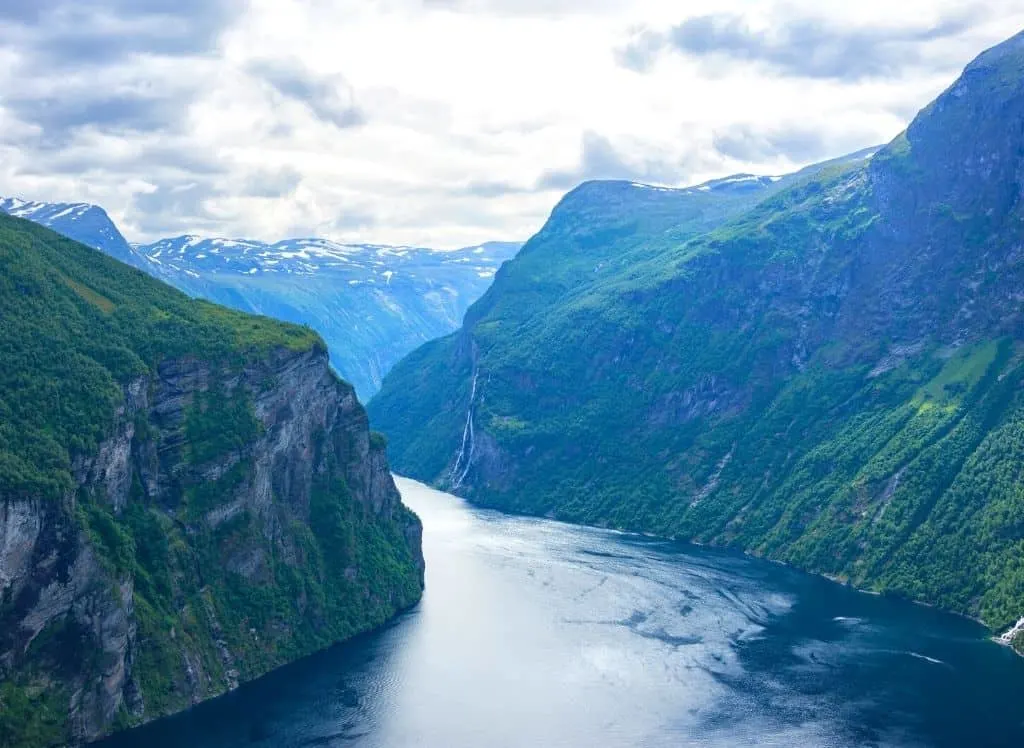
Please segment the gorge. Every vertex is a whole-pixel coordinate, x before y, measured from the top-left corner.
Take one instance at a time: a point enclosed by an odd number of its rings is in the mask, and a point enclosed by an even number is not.
[[[758,156],[792,150],[818,159],[891,136],[908,118],[889,72],[966,59],[936,48],[991,38],[956,16],[921,26],[850,27],[797,19],[762,31],[753,16],[689,16],[676,27],[633,26],[574,58],[574,83],[548,93],[571,113],[523,108],[492,119],[512,90],[486,75],[495,59],[434,42],[432,48],[458,59],[453,75],[432,75],[433,51],[410,67],[393,54],[356,85],[337,69],[306,70],[306,57],[249,58],[245,43],[306,18],[259,16],[280,4],[237,4],[238,23],[202,37],[193,63],[203,74],[170,110],[155,106],[170,83],[122,77],[110,98],[14,98],[0,81],[0,181],[8,194],[51,186],[104,202],[150,243],[129,243],[99,205],[0,198],[0,748],[217,748],[772,745],[897,748],[1024,745],[1024,293],[1024,31],[982,53],[891,142],[791,171],[813,159]],[[384,13],[379,28],[470,30],[479,14],[540,46],[586,27],[599,3],[553,13],[481,3],[417,3]],[[103,10],[59,1],[0,9],[0,36],[44,40],[43,22],[162,32],[202,5],[166,3],[131,26],[120,1]],[[886,94],[882,103],[847,102],[899,127],[860,130],[758,120],[774,79],[810,114],[815,93]],[[675,70],[696,102],[755,79],[767,89],[700,124],[678,105],[675,79],[647,88],[656,68]],[[364,230],[452,246],[518,230],[569,188],[528,243],[483,242],[448,251],[348,241]],[[341,61],[343,33],[380,10],[342,16],[308,62]],[[189,72],[152,39],[125,59],[175,77]],[[464,74],[484,87],[455,108],[419,96]],[[559,161],[591,116],[635,133],[613,139],[585,129],[576,166]],[[543,89],[555,68],[525,57],[504,73]],[[388,73],[424,76],[403,94],[387,86]],[[197,235],[208,228],[224,235],[277,232],[281,242]],[[94,73],[82,65],[57,69],[62,87]],[[738,44],[740,75],[714,73]],[[380,51],[370,31],[349,64]],[[102,33],[86,58],[119,51]],[[154,159],[154,173],[126,174],[143,155]],[[802,74],[795,49],[817,51]],[[33,86],[18,52],[10,68]],[[856,67],[862,44],[875,67]]]

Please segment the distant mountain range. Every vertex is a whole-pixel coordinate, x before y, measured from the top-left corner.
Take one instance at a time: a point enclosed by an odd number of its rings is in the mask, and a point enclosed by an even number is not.
[[[327,342],[335,369],[352,384],[363,401],[375,394],[384,375],[397,360],[420,344],[455,331],[469,305],[484,293],[501,263],[515,256],[520,243],[492,242],[455,251],[442,251],[420,247],[341,244],[318,238],[291,239],[271,244],[250,240],[180,236],[145,245],[130,245],[103,209],[86,203],[49,203],[0,198],[0,211],[38,223],[157,277],[187,293],[245,311],[307,325],[318,331]]]

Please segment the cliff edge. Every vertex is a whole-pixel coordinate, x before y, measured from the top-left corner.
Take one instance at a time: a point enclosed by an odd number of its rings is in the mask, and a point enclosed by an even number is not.
[[[8,364],[0,378],[0,744],[26,746],[79,743],[186,708],[295,659],[381,624],[419,599],[423,582],[420,522],[401,502],[388,470],[383,438],[373,433],[352,388],[330,371],[326,347],[310,330],[232,312],[188,298],[136,271],[25,221],[0,216],[0,347]]]

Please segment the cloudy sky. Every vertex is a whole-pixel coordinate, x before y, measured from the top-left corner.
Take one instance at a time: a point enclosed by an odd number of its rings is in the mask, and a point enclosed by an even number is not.
[[[271,239],[317,234],[337,239],[454,247],[491,239],[524,239],[537,230],[560,195],[585,178],[619,178],[681,186],[740,171],[776,173],[889,140],[981,50],[1024,28],[1024,0],[785,0],[252,0],[1,0],[0,5],[0,196],[97,202],[107,208],[131,241],[191,233]]]

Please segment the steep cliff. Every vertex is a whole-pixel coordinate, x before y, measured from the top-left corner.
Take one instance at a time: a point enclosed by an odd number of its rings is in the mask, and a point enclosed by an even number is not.
[[[747,211],[700,230],[681,202],[667,211],[634,204],[610,232],[572,218],[588,214],[599,184],[569,195],[468,315],[461,332],[423,347],[396,366],[369,407],[374,423],[392,436],[392,461],[402,473],[448,485],[481,504],[740,548],[873,589],[903,595],[973,615],[1002,630],[1024,615],[1024,478],[1024,296],[1024,36],[1020,35],[983,55],[898,138],[871,158],[812,170]]]
[[[402,504],[388,472],[383,439],[373,433],[351,387],[331,373],[325,345],[310,331],[196,302],[98,253],[24,221],[0,217],[0,347],[6,364],[0,376],[0,745],[31,746],[79,742],[185,708],[295,659],[380,624],[419,599],[423,576],[419,521]]]

